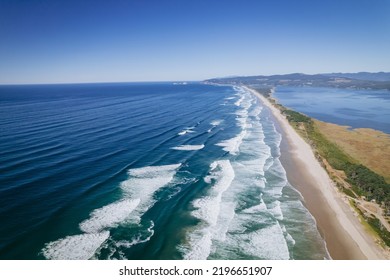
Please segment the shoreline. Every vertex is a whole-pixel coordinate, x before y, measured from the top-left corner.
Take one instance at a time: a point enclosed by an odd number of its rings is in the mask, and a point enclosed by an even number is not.
[[[339,193],[325,170],[316,159],[310,145],[304,141],[288,122],[286,118],[263,96],[254,90],[245,86],[243,87],[256,96],[271,112],[279,127],[279,131],[282,135],[281,152],[281,162],[286,171],[289,182],[301,193],[304,199],[303,203],[316,220],[318,230],[325,241],[327,249],[332,259],[388,259],[383,249],[379,247],[369,233],[368,234],[359,220],[356,213],[350,207],[343,194]]]

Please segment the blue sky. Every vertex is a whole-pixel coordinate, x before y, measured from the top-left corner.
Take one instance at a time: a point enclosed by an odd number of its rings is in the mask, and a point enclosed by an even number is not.
[[[86,0],[0,0],[0,83],[58,83],[81,82],[201,80],[208,78],[234,75],[279,74],[297,72],[306,73],[376,71],[390,71],[390,0],[334,0],[324,1],[240,0],[236,1],[174,0],[120,0],[114,1]]]

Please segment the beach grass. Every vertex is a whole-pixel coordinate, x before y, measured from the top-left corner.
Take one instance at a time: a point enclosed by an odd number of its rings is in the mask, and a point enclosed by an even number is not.
[[[353,189],[346,187],[343,185],[337,184],[344,193],[351,197],[356,197],[355,193],[362,197],[365,197],[368,201],[374,200],[385,208],[385,213],[389,213],[390,209],[390,185],[385,181],[384,177],[374,172],[362,164],[348,153],[347,153],[334,142],[327,137],[330,133],[333,139],[342,139],[344,146],[352,142],[356,143],[354,155],[359,154],[358,148],[371,137],[365,137],[361,140],[350,141],[352,136],[343,139],[344,134],[333,134],[328,132],[325,136],[321,129],[325,125],[318,126],[319,121],[315,120],[296,112],[287,109],[282,111],[290,123],[293,123],[293,127],[299,131],[301,135],[306,138],[314,149],[317,156],[327,161],[332,168],[325,168],[336,181],[341,177],[335,176],[335,172],[339,171],[343,172],[346,181]],[[384,227],[379,219],[375,217],[360,214],[366,224],[379,236],[386,246],[390,246],[390,232]],[[380,154],[376,153],[372,156],[381,162],[386,162],[387,158],[380,156],[374,156]],[[360,150],[363,157],[370,158],[367,154],[369,148]],[[381,143],[372,144],[371,146],[381,146],[383,141],[385,141],[386,137],[380,137]]]
[[[308,141],[315,151],[317,157],[328,163],[331,168],[326,168],[333,178],[336,174],[338,178],[343,177],[347,183],[349,183],[355,193],[366,198],[368,200],[374,200],[384,206],[386,212],[390,212],[390,185],[385,181],[384,177],[376,173],[356,159],[322,133],[321,129],[317,125],[318,121],[312,119],[299,113],[285,108],[282,112],[297,131]],[[376,159],[382,161],[385,165],[389,158],[384,157],[376,157]],[[341,138],[344,136],[335,134],[331,138]],[[382,140],[387,138],[382,137]],[[340,171],[343,176],[340,176]]]
[[[323,135],[343,150],[358,162],[384,177],[387,183],[390,183],[390,135],[376,130],[364,128],[355,129],[351,129],[348,127],[314,120],[316,126]]]
[[[381,240],[381,239],[376,230],[370,225],[366,219],[364,214],[361,209],[357,206],[355,200],[351,199],[349,199],[349,203],[350,205],[355,211],[358,214],[360,222],[367,231],[368,232],[375,238],[379,240]]]

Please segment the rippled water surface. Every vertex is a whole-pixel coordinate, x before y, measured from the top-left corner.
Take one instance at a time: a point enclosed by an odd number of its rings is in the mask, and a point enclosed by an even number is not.
[[[183,85],[169,83],[109,84],[6,86],[0,88],[0,258],[5,259],[276,259],[322,259],[328,257],[324,243],[317,230],[313,218],[301,203],[301,197],[287,181],[285,172],[279,160],[281,135],[276,130],[269,113],[255,97],[241,88],[208,85],[196,83]]]

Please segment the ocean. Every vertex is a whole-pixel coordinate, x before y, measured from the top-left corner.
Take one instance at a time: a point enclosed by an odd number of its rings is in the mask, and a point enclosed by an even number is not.
[[[390,91],[384,90],[362,90],[333,88],[309,87],[283,87],[277,87],[273,96],[283,105],[290,108],[322,121],[328,122],[353,128],[370,128],[390,134]]]
[[[239,87],[209,85],[200,83],[118,83],[112,84],[36,85],[0,86],[0,259],[285,259],[329,259],[325,243],[318,232],[315,221],[303,204],[303,198],[287,180],[286,173],[279,160],[281,135],[276,129],[270,112],[250,93]]]

